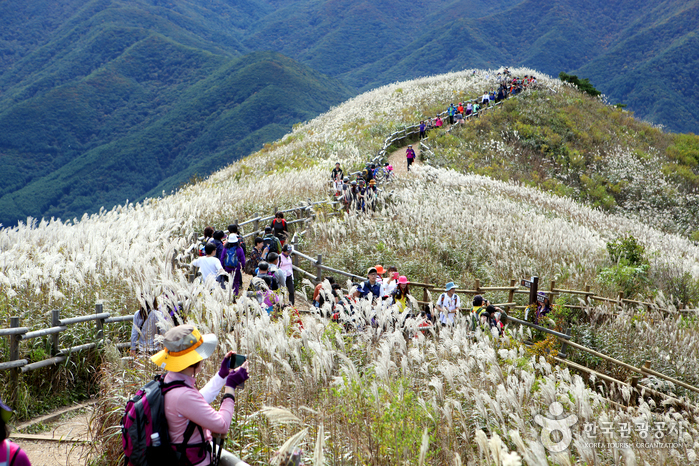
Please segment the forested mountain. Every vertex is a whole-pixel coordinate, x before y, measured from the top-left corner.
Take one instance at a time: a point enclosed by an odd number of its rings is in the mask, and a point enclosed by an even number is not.
[[[234,0],[7,0],[0,3],[0,119],[0,222],[7,226],[29,215],[69,217],[173,188],[193,174],[207,174],[286,132],[293,123],[314,116],[357,92],[395,81],[454,70],[525,65],[556,76],[562,70],[586,77],[613,102],[624,103],[640,117],[666,126],[669,130],[699,132],[699,86],[694,85],[692,72],[699,59],[699,1],[593,0],[588,2],[528,0],[253,0],[245,2]],[[278,54],[250,54],[271,49],[311,68],[305,68]]]
[[[34,25],[20,18],[40,13],[10,9],[5,1],[1,17],[8,17],[8,29],[4,34],[3,72],[0,78],[0,201],[0,224],[11,225],[29,216],[70,218],[125,202],[172,190],[195,174],[204,176],[284,135],[294,123],[312,118],[353,94],[345,86],[275,52],[256,52],[241,56],[235,38],[204,28],[199,30],[192,16],[213,26],[220,18],[209,11],[196,11],[200,17],[142,7],[139,2],[58,2],[49,21],[36,23],[36,35],[22,33],[22,28]],[[55,27],[69,6],[79,10]]]

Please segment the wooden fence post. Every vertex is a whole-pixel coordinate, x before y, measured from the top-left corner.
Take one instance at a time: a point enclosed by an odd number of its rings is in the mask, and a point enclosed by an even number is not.
[[[322,270],[321,266],[322,262],[322,253],[317,256],[316,268],[317,274],[317,281],[318,283],[322,282]]]
[[[529,299],[529,304],[536,304],[537,302],[538,287],[539,277],[537,276],[533,276],[531,281],[531,285]]]
[[[477,294],[481,294],[479,293],[480,287],[480,279],[476,279],[475,282],[475,290]]]
[[[550,304],[553,304],[554,302],[554,291],[556,282],[555,280],[551,280],[550,284],[550,288],[549,299]]]
[[[253,236],[257,236],[259,232],[259,221],[260,215],[258,214],[254,214],[257,216],[253,222],[254,232]]]
[[[54,357],[59,351],[59,339],[60,333],[56,333],[51,335],[51,340],[52,344],[51,353]],[[54,327],[60,326],[60,310],[51,310],[51,326]]]
[[[510,286],[511,288],[508,295],[508,303],[514,302],[514,296],[515,292],[514,288],[517,281],[516,279],[510,279]],[[510,305],[506,306],[506,311],[509,312],[510,310]]]
[[[95,321],[96,329],[96,343],[99,344],[103,340],[104,336],[103,328],[104,324],[104,319],[98,319]],[[103,303],[95,303],[95,314],[101,314],[103,311]]]
[[[20,368],[12,368],[10,371],[10,395],[11,399],[9,401],[11,407],[16,398],[18,383],[18,376],[20,372]],[[19,359],[19,344],[21,340],[21,335],[14,334],[10,336],[9,360],[14,361]],[[10,327],[15,328],[19,327],[19,317],[10,317]]]
[[[298,243],[298,238],[296,234],[294,234],[291,241],[292,245],[293,251],[297,251]],[[291,254],[292,260],[292,265],[296,267],[299,267],[299,256],[295,254]],[[295,270],[293,270],[294,277],[294,281],[302,279],[300,273]]]
[[[624,292],[622,291],[620,291],[618,295],[618,302],[617,304],[619,308],[622,308],[623,306],[623,301],[622,301],[624,297]]]

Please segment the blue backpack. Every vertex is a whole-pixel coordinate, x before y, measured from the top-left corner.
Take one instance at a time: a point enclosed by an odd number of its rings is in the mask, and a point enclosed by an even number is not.
[[[239,261],[237,253],[237,247],[229,247],[231,248],[226,248],[224,256],[224,261],[223,266],[227,268],[238,269]]]

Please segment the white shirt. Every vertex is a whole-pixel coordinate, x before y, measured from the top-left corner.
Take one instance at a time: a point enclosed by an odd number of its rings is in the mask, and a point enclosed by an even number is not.
[[[220,261],[217,257],[205,256],[192,261],[191,265],[199,267],[202,275],[202,281],[206,282],[208,277],[213,274],[214,278],[215,278],[219,271],[223,269],[222,265]]]
[[[384,285],[384,295],[392,295],[392,294],[397,288],[397,280],[394,280],[389,283]]]
[[[448,312],[440,312],[440,322],[453,324],[456,311],[456,308],[460,308],[461,304],[460,299],[455,292],[450,298],[446,292],[441,294],[437,301],[437,305],[445,309]]]

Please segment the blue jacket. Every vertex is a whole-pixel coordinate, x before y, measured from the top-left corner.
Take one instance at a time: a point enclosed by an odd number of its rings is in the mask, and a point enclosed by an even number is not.
[[[381,284],[377,281],[372,287],[368,279],[363,283],[361,288],[359,290],[362,297],[367,297],[370,293],[373,294],[374,298],[381,298]]]

